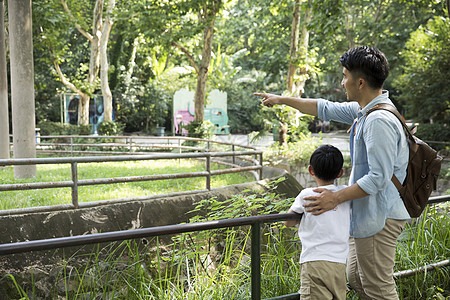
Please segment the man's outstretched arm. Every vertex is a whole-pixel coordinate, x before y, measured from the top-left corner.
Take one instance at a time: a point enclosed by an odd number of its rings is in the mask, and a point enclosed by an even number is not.
[[[287,105],[298,110],[303,113],[315,116],[319,115],[318,114],[317,103],[317,99],[307,98],[300,98],[281,96],[272,94],[264,93],[254,93],[254,95],[264,98],[262,100],[262,104],[268,107],[273,107],[271,106],[282,104]]]

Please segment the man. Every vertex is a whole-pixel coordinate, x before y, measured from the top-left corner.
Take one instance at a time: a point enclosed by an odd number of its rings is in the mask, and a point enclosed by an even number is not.
[[[382,52],[371,47],[364,46],[349,50],[340,59],[343,70],[343,78],[341,83],[346,92],[348,102],[340,103],[317,99],[284,97],[270,94],[255,93],[255,95],[263,97],[262,104],[269,107],[278,104],[285,104],[297,109],[304,113],[316,116],[325,121],[332,120],[352,124],[350,135],[350,151],[353,167],[347,188],[334,192],[319,188],[315,190],[320,195],[304,198],[311,201],[305,205],[308,211],[317,215],[329,210],[346,201],[351,201],[352,211],[350,230],[350,250],[347,262],[347,277],[352,288],[356,290],[362,299],[398,299],[393,275],[396,241],[409,216],[397,190],[390,179],[394,173],[401,182],[405,179],[409,153],[406,138],[400,121],[390,112],[378,110],[365,117],[367,110],[380,103],[392,103],[388,97],[388,92],[381,88],[389,72],[388,62]]]

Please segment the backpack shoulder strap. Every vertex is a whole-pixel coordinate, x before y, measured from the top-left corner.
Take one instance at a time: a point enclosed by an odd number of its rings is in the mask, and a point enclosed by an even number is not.
[[[403,127],[409,138],[414,139],[412,136],[415,132],[415,128],[411,130],[410,130],[405,122],[404,118],[400,114],[397,109],[393,105],[386,103],[381,103],[376,105],[371,108],[366,112],[366,116],[367,116],[372,112],[376,110],[385,110],[390,112],[396,116],[401,123]]]
[[[398,118],[402,125],[409,139],[413,140],[414,142],[413,134],[406,124],[405,120],[404,119],[393,105],[386,103],[380,103],[371,108],[367,111],[365,115],[367,116],[372,112],[376,110],[385,110],[390,112],[396,116]],[[402,187],[401,183],[395,175],[396,174],[393,174],[391,180],[399,192]]]

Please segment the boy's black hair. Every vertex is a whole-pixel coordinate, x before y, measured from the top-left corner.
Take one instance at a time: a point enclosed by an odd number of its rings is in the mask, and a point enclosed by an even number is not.
[[[331,145],[322,145],[314,151],[310,159],[310,164],[315,174],[315,176],[322,180],[330,181],[337,178],[343,166],[343,155],[339,149]]]
[[[369,86],[375,89],[381,89],[385,81],[389,74],[389,64],[384,54],[380,51],[372,47],[365,46],[361,46],[349,50],[340,57],[340,64],[352,73],[355,73],[367,80]]]

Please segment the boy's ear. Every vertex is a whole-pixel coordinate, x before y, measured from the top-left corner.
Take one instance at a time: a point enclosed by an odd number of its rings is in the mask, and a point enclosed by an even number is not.
[[[335,178],[340,178],[343,174],[344,170],[342,169],[341,169],[337,177]]]
[[[311,176],[315,176],[314,170],[313,169],[311,165],[309,165],[308,168],[308,172],[309,172]]]

